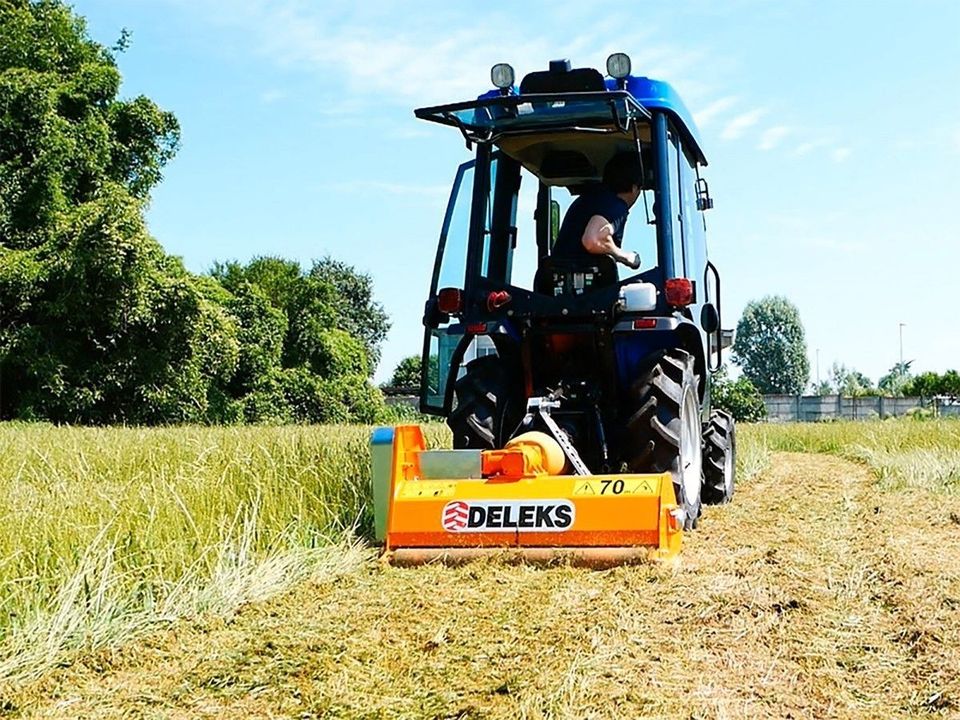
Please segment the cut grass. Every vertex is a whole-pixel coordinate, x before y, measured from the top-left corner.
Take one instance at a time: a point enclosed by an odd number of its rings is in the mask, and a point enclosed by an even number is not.
[[[183,617],[228,618],[241,606],[285,591],[305,578],[344,577],[374,572],[360,557],[373,555],[349,539],[370,529],[368,429],[355,427],[110,429],[55,428],[41,425],[0,425],[0,684],[2,697],[60,664],[111,653],[134,638]],[[709,510],[704,527],[689,540],[693,548],[709,539],[736,550],[756,532],[742,523],[727,524],[722,512],[751,514],[755,522],[793,510],[781,497],[773,507],[740,506],[745,493],[770,472],[771,451],[828,452],[870,465],[879,481],[869,487],[877,497],[911,503],[919,519],[936,502],[936,519],[956,532],[954,504],[960,448],[960,422],[901,422],[741,427],[739,433],[738,477],[742,488],[730,510]],[[562,687],[552,687],[552,702],[522,710],[530,716],[555,716],[585,693],[581,674],[573,672]],[[424,642],[441,648],[450,642],[452,626],[433,623]],[[667,577],[654,570],[637,570],[636,582],[657,588]],[[590,669],[602,646],[563,661]],[[725,572],[704,580],[709,587],[722,589],[742,576]],[[527,577],[534,585],[550,575],[528,570],[504,570],[505,577]],[[444,427],[428,426],[429,441],[435,446],[449,441]],[[566,603],[560,590],[547,597],[527,589],[546,603]],[[479,574],[497,590],[499,569]],[[464,576],[431,570],[424,575],[438,580]],[[433,590],[426,584],[408,590],[428,597]],[[722,592],[710,607],[725,607]],[[507,690],[519,681],[505,678]],[[943,562],[949,576],[951,556]],[[602,584],[589,591],[608,592]]]
[[[734,504],[707,509],[701,528],[689,536],[680,568],[641,566],[598,572],[566,567],[543,569],[483,562],[465,567],[389,568],[369,559],[348,573],[308,582],[271,601],[246,606],[229,620],[204,618],[181,622],[136,644],[86,656],[9,698],[28,717],[141,717],[452,718],[682,717],[687,718],[793,717],[880,718],[952,717],[960,711],[960,545],[947,543],[957,526],[930,522],[903,501],[922,502],[930,493],[917,489],[879,494],[867,470],[838,458],[777,453],[766,472],[741,488]]]

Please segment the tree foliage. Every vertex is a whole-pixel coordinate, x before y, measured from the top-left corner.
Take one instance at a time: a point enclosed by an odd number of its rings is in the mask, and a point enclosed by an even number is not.
[[[762,420],[767,414],[762,395],[748,378],[742,374],[735,382],[730,380],[724,366],[718,372],[713,375],[711,387],[711,403],[714,408],[726,410],[739,422],[756,422]]]
[[[938,397],[960,398],[960,374],[955,370],[949,370],[942,374],[931,372],[924,372],[911,379],[904,387],[904,395],[926,397]]]
[[[303,273],[298,263],[271,258],[224,266],[210,277],[192,275],[148,234],[143,219],[144,205],[180,141],[178,120],[147,98],[119,99],[120,76],[112,52],[88,38],[84,22],[59,0],[0,0],[0,418],[40,418],[69,423],[274,422],[373,421],[382,411],[382,396],[368,381],[389,325],[382,307],[373,300],[370,278],[329,257]]]
[[[899,396],[903,396],[905,388],[908,386],[912,378],[910,371],[911,361],[907,361],[902,364],[898,362],[878,381],[878,390],[886,395]]]
[[[412,355],[402,359],[395,368],[392,377],[388,384],[393,387],[412,388],[419,390],[421,382],[421,357],[418,355]]]
[[[839,395],[851,397],[876,396],[879,391],[873,384],[872,380],[861,372],[840,363],[835,363],[831,367],[830,374],[833,386]]]
[[[737,326],[734,348],[734,360],[741,368],[744,374],[761,393],[800,394],[806,386],[809,376],[809,362],[807,356],[804,330],[796,307],[783,296],[769,296],[757,301],[749,301]]]

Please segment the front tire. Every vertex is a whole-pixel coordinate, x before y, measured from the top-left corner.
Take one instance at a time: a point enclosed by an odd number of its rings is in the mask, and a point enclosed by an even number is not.
[[[716,504],[727,503],[732,500],[735,489],[736,444],[735,421],[730,414],[722,410],[716,410],[711,413],[703,433],[704,447],[704,486],[702,494],[703,502],[707,504]]]
[[[677,504],[685,511],[684,530],[695,529],[701,510],[701,491],[703,483],[703,463],[698,382],[692,355],[682,350],[671,350],[663,354],[633,386],[630,396],[636,408],[626,423],[626,460],[630,472],[671,472]]]

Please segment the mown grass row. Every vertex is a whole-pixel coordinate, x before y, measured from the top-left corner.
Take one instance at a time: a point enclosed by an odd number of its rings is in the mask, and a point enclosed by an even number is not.
[[[915,488],[953,494],[960,493],[960,420],[919,421],[903,419],[871,422],[849,422],[806,424],[762,424],[746,428],[752,453],[767,451],[788,451],[833,454],[869,466],[879,480],[881,489],[894,491],[905,488]]]

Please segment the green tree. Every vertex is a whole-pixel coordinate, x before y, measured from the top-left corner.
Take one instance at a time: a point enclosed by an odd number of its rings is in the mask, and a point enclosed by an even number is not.
[[[834,362],[829,373],[833,384],[840,395],[851,397],[858,397],[875,395],[879,392],[874,386],[870,378],[853,368],[849,368],[843,364]]]
[[[418,355],[412,355],[402,359],[395,368],[388,385],[393,387],[414,388],[419,389],[421,381],[421,357]]]
[[[960,397],[960,374],[955,370],[948,370],[943,374],[941,388],[942,394],[954,398]]]
[[[941,383],[940,377],[937,373],[928,371],[920,374],[912,378],[907,384],[904,389],[906,395],[917,397],[924,397],[928,398],[939,394]]]
[[[930,397],[941,396],[956,398],[960,397],[960,374],[955,370],[949,370],[942,374],[932,372],[925,372],[911,379],[903,389],[906,395],[930,398]]]
[[[779,296],[769,296],[757,301],[749,301],[737,326],[733,360],[741,367],[744,374],[761,393],[800,394],[806,386],[809,376],[809,362],[807,357],[804,331],[797,308],[786,298]]]
[[[177,119],[143,96],[128,101],[117,97],[121,77],[111,52],[88,38],[84,22],[59,0],[31,2],[0,0],[0,367],[0,417],[45,418],[62,422],[169,422],[235,419],[237,407],[222,390],[238,365],[237,322],[223,306],[215,288],[187,273],[179,261],[168,256],[147,232],[143,220],[144,203],[180,142]]]
[[[341,330],[362,341],[368,376],[373,372],[379,359],[381,346],[390,326],[389,319],[381,305],[372,298],[372,280],[345,263],[328,258],[315,262],[306,273],[297,262],[274,257],[257,257],[245,265],[234,261],[216,264],[210,273],[231,293],[245,284],[255,285],[275,308],[285,313],[288,319],[288,330],[284,345],[284,365],[289,367],[316,361],[316,354],[323,341],[322,334],[332,329]]]
[[[369,277],[365,279],[344,263],[327,260],[326,271],[305,273],[297,262],[274,257],[258,257],[245,265],[237,262],[217,263],[211,271],[212,278],[234,297],[246,296],[247,315],[241,317],[241,360],[239,374],[244,380],[233,386],[243,405],[243,415],[250,422],[375,422],[385,411],[381,392],[369,382],[373,367],[368,345],[358,333],[357,324],[364,311],[377,321],[379,309],[370,298]],[[354,300],[344,300],[344,288],[350,288]],[[254,359],[257,371],[244,372]],[[366,339],[383,336],[369,331]],[[270,344],[264,345],[264,334],[267,330]],[[352,305],[353,301],[368,304],[359,308]],[[244,331],[249,327],[252,332],[248,341]]]
[[[381,304],[373,299],[373,288],[370,276],[359,272],[344,262],[327,257],[314,263],[309,272],[309,278],[326,282],[334,288],[335,307],[338,320],[338,327],[361,339],[365,345],[370,362],[370,374],[380,361],[381,346],[390,328],[389,318]]]
[[[119,99],[120,76],[113,53],[88,38],[84,21],[60,0],[0,0],[0,418],[39,418],[71,423],[270,422],[373,421],[383,413],[382,395],[368,380],[389,324],[382,307],[373,300],[371,279],[337,260],[323,259],[305,273],[297,262],[261,257],[244,266],[235,263],[218,266],[212,277],[191,275],[148,234],[143,218],[145,203],[179,145],[178,120],[147,98]],[[125,32],[114,48],[122,51],[130,37]]]
[[[29,2],[0,0],[0,213],[0,237],[5,248],[36,248],[63,227],[61,214],[92,200],[112,184],[143,200],[160,177],[162,167],[174,154],[179,142],[179,126],[175,117],[144,97],[127,100],[117,99],[121,76],[110,52],[87,37],[85,23],[60,1]]]
[[[812,389],[814,395],[821,396],[830,395],[834,393],[834,388],[828,380],[822,380],[818,383],[814,383]]]
[[[878,389],[883,393],[894,396],[903,396],[905,388],[908,386],[912,378],[910,371],[911,361],[907,361],[902,364],[898,362],[878,382]]]
[[[735,420],[742,422],[756,422],[762,420],[767,414],[762,395],[748,378],[742,374],[735,382],[730,380],[727,373],[726,367],[722,367],[719,371],[713,375],[711,387],[711,403],[714,408],[725,410],[731,414]]]

